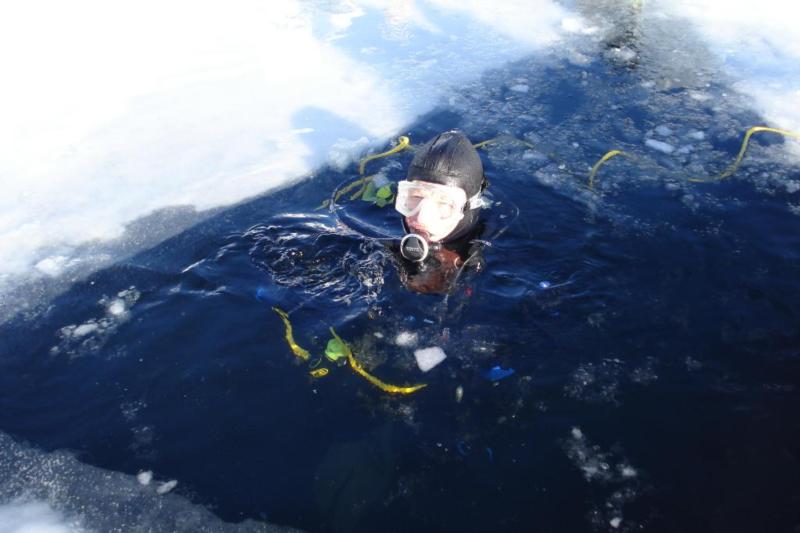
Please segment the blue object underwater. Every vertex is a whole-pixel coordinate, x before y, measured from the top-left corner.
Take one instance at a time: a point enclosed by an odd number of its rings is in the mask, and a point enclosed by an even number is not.
[[[508,377],[514,374],[515,370],[513,368],[509,368],[505,369],[498,365],[496,365],[484,373],[484,377],[488,380],[494,382],[499,381]]]

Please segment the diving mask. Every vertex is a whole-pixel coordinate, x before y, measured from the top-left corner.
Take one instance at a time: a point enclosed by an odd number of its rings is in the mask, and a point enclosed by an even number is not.
[[[398,191],[395,206],[396,210],[406,217],[414,216],[424,209],[428,210],[431,216],[443,220],[458,222],[464,215],[465,206],[469,203],[470,209],[482,206],[479,192],[471,198],[467,199],[465,191],[459,187],[450,186],[421,181],[411,181],[403,180],[398,183]]]

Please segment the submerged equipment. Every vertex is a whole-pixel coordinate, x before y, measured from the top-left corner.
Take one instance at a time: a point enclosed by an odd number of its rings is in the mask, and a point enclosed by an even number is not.
[[[335,361],[342,357],[346,357],[347,362],[354,372],[385,392],[392,394],[411,394],[427,386],[427,384],[421,384],[405,386],[399,386],[387,383],[367,372],[355,358],[349,345],[331,327],[330,331],[333,337],[329,342],[325,354],[328,359]],[[271,308],[278,314],[285,326],[285,337],[293,353],[306,361],[310,358],[309,352],[299,347],[293,337],[291,323],[286,312],[276,307]],[[310,375],[315,378],[320,378],[328,375],[329,370],[325,367],[313,369],[319,364],[319,360],[311,366]]]

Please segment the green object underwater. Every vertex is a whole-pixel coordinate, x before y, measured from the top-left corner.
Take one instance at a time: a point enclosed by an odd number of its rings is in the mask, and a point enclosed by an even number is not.
[[[334,337],[329,340],[326,347],[325,351],[325,355],[330,361],[335,362],[342,358],[347,356],[347,348],[343,341],[339,337]]]
[[[379,207],[383,207],[395,199],[392,189],[392,183],[383,176],[377,176],[368,182],[361,196],[361,200],[373,203]]]

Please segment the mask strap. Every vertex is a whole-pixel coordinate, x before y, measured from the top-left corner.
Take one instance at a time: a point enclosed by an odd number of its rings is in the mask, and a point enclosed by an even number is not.
[[[480,191],[472,197],[468,199],[467,204],[470,210],[483,207],[487,205],[486,201],[482,197],[482,191]]]

